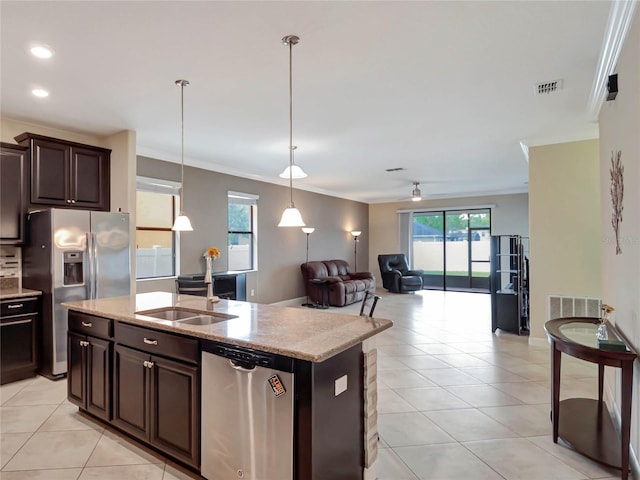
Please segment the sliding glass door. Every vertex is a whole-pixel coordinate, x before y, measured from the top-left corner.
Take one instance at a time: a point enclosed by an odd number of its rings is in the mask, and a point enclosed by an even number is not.
[[[452,290],[472,290],[489,291],[490,209],[477,210],[426,212],[413,214],[412,254],[413,268],[424,270],[424,288]]]

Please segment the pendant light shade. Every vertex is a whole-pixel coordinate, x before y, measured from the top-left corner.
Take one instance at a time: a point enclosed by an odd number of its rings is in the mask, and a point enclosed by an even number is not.
[[[283,213],[278,227],[301,227],[305,225],[305,224],[298,209],[294,206],[285,209]]]
[[[289,47],[289,118],[290,122],[289,135],[290,140],[289,145],[290,152],[289,157],[289,169],[288,176],[289,180],[290,200],[289,205],[283,212],[280,223],[277,225],[280,227],[304,227],[305,225],[300,212],[295,206],[293,200],[293,169],[294,165],[293,158],[294,150],[292,130],[293,132],[292,83],[292,49],[299,41],[299,37],[292,35],[287,35],[282,40],[282,44]]]
[[[294,179],[299,179],[308,177],[302,168],[295,164],[295,159],[293,159],[293,164],[285,168],[279,176],[282,178],[289,178],[290,176]],[[297,146],[292,146],[294,152],[297,148]]]
[[[193,231],[193,228],[189,219],[184,213],[183,209],[184,201],[184,87],[191,83],[187,80],[176,80],[175,84],[181,88],[181,178],[180,201],[180,215],[176,218],[172,228],[173,231]]]
[[[193,231],[193,228],[191,224],[190,219],[186,215],[180,214],[175,220],[174,224],[172,228],[173,231]]]

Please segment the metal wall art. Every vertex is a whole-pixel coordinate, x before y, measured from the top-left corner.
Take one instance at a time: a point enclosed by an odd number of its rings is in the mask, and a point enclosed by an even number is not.
[[[611,181],[610,188],[610,192],[612,204],[612,218],[611,220],[616,240],[616,255],[623,253],[620,246],[619,229],[622,221],[623,201],[624,187],[623,178],[624,168],[621,161],[621,151],[617,151],[615,158],[612,150],[610,173]]]

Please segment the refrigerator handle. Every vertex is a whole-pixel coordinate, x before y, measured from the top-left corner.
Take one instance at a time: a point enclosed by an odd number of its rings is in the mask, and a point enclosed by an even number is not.
[[[97,242],[97,238],[96,233],[91,233],[92,241],[92,247],[93,269],[94,274],[93,279],[93,297],[94,299],[98,298],[98,282],[100,272],[99,271],[98,255]]]
[[[94,274],[93,270],[92,249],[92,238],[91,233],[88,232],[85,234],[86,238],[85,264],[86,276],[85,280],[87,293],[87,299],[93,299],[93,284]]]

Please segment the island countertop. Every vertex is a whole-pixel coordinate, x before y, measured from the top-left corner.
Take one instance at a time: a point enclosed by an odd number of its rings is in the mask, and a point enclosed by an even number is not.
[[[321,362],[393,326],[392,320],[328,312],[320,310],[292,307],[281,307],[240,301],[222,300],[216,303],[207,302],[207,298],[166,292],[152,292],[134,295],[63,303],[69,309],[136,325],[249,348],[314,362]],[[158,319],[138,313],[164,309],[170,307],[177,307],[205,315],[228,315],[236,318],[225,319],[209,325],[192,325]]]

